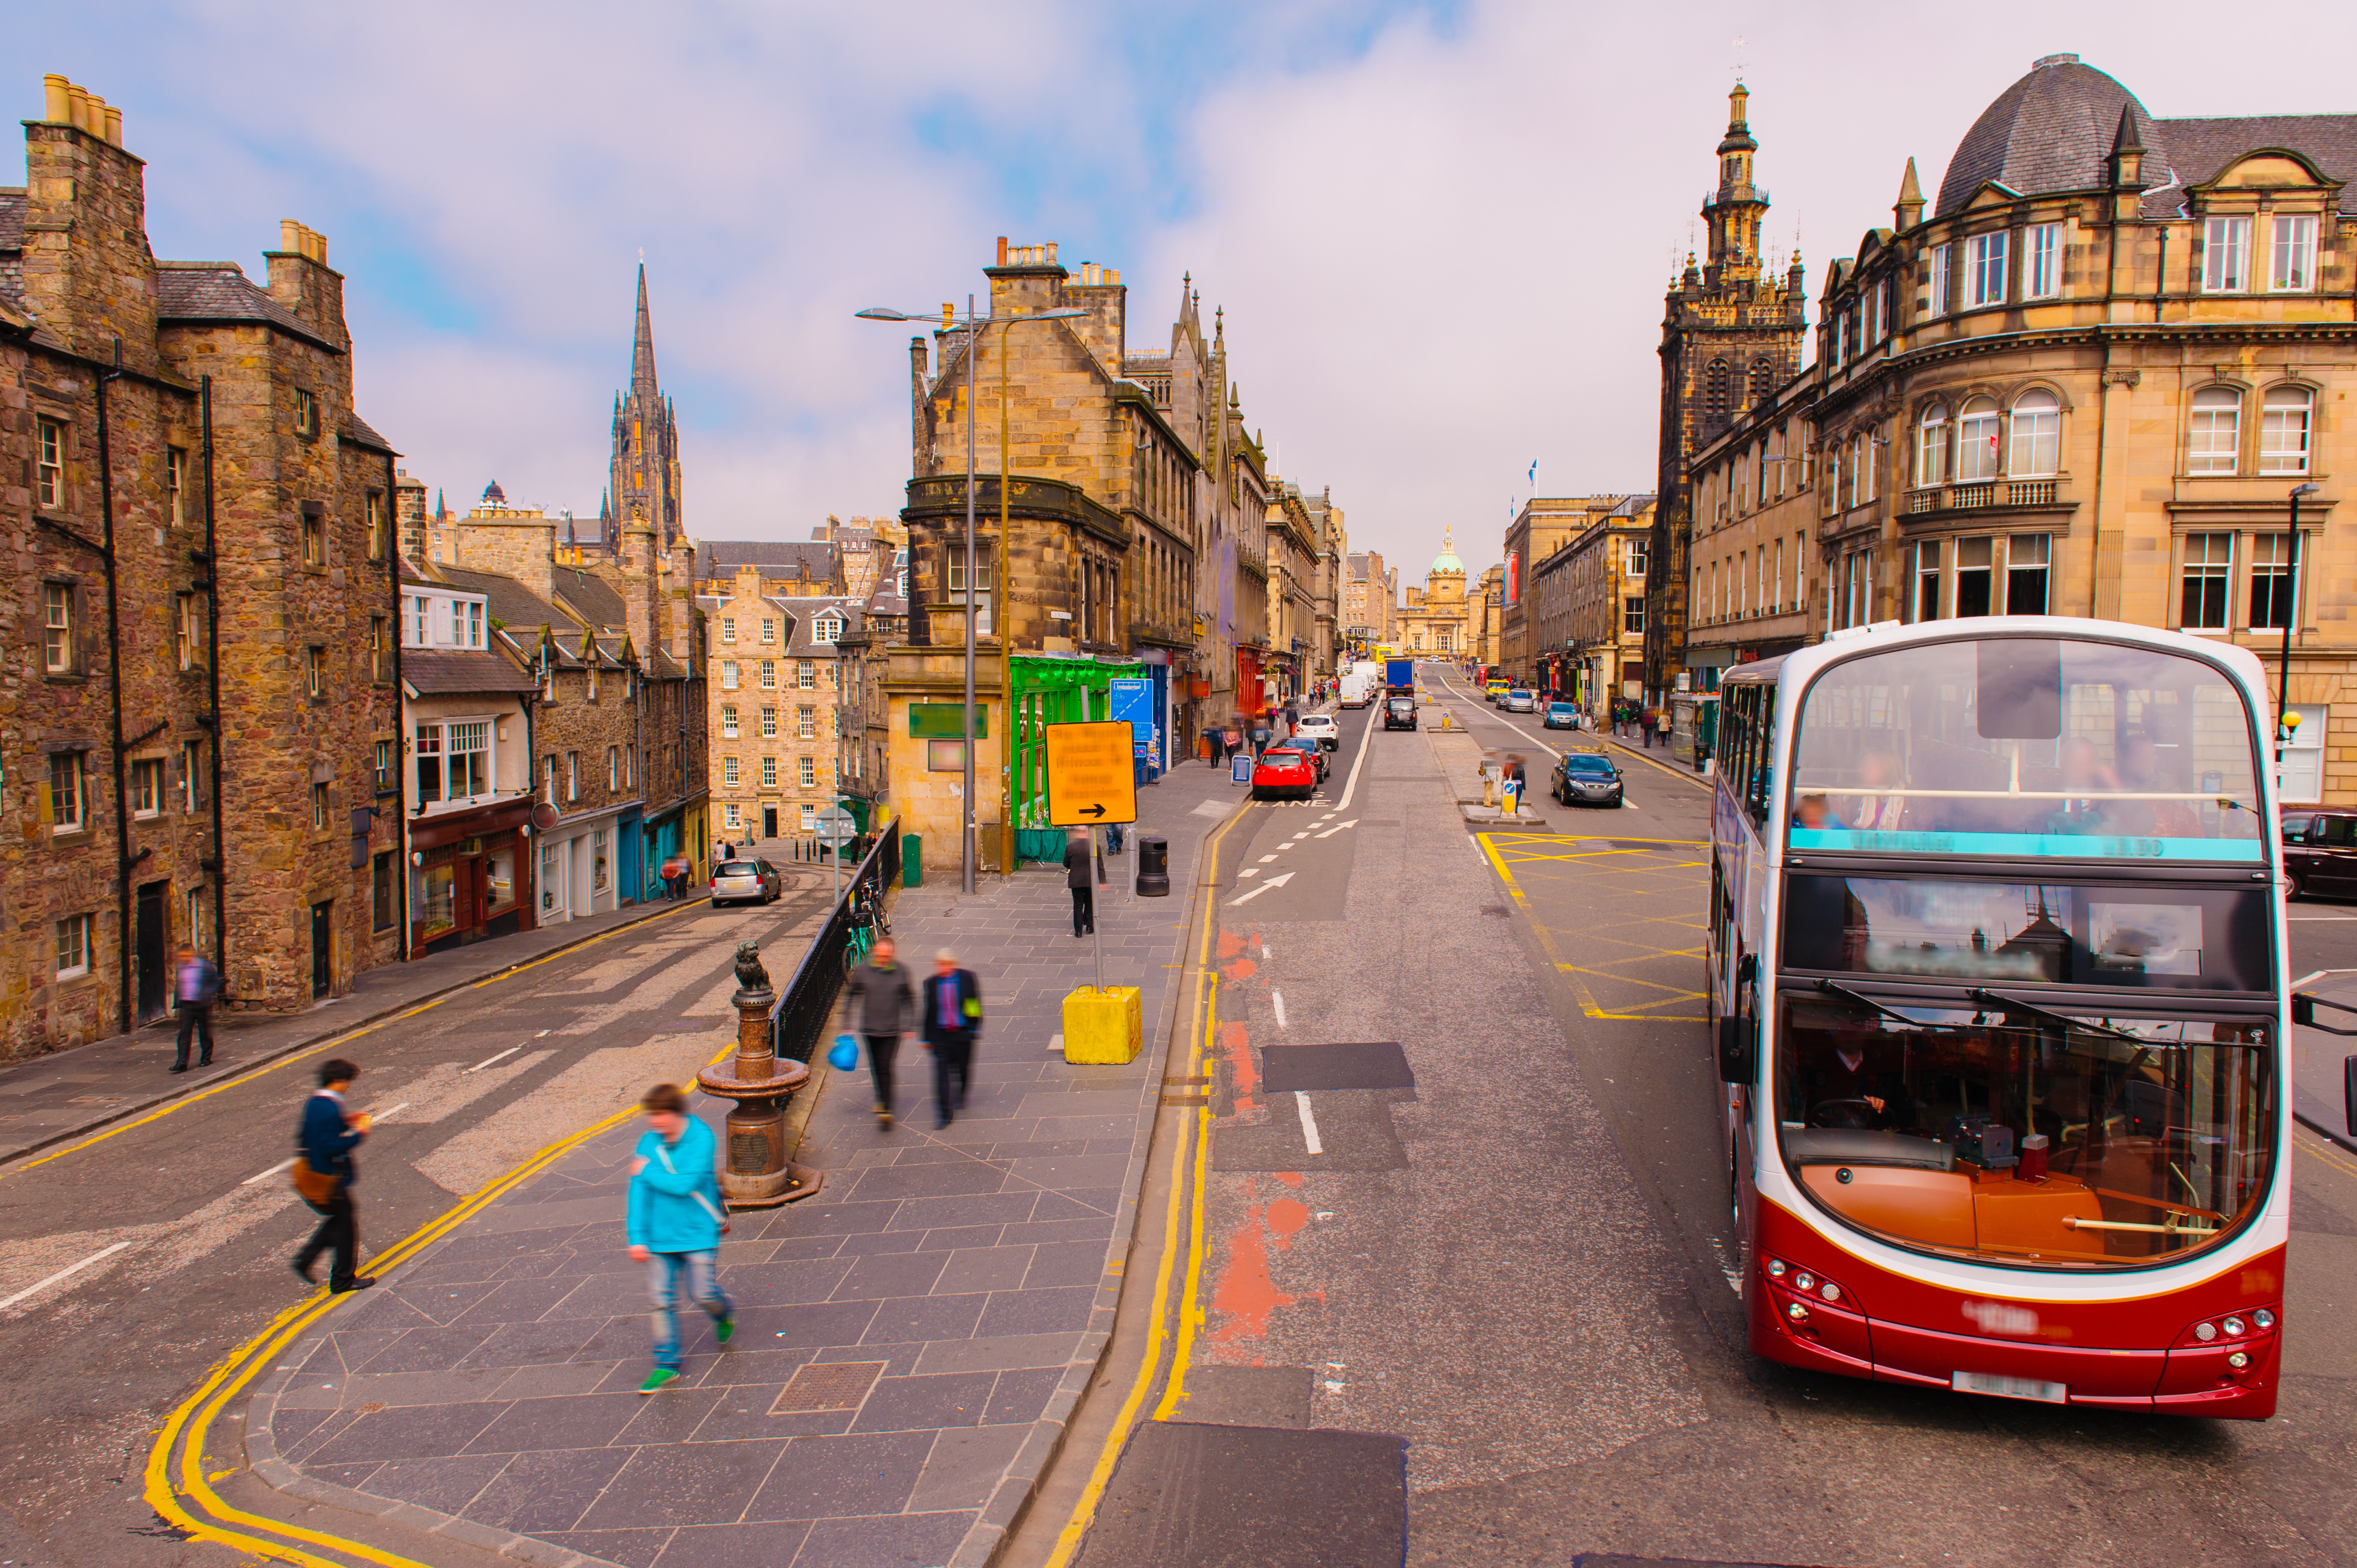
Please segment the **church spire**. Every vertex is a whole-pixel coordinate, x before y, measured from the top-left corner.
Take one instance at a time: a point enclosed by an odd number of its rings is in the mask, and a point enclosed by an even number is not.
[[[658,384],[645,267],[642,260],[638,270],[632,361],[629,387],[618,397],[613,424],[605,544],[611,551],[627,520],[644,520],[656,532],[658,549],[667,550],[685,533],[681,498],[679,451],[674,411]]]
[[[644,395],[653,392],[657,383],[645,268],[642,261],[638,269],[636,317],[631,383],[632,393]]]

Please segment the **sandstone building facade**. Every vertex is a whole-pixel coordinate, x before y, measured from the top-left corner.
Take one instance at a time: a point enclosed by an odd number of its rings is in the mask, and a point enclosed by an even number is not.
[[[1453,528],[1445,531],[1443,552],[1433,561],[1423,588],[1409,587],[1406,603],[1395,615],[1396,649],[1402,655],[1472,660],[1480,658],[1485,621],[1480,599],[1469,599],[1466,569],[1454,549]]]

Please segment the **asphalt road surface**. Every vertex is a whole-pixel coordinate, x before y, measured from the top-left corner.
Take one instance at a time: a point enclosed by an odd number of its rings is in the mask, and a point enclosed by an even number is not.
[[[141,1470],[158,1423],[215,1360],[307,1293],[287,1262],[316,1220],[290,1191],[283,1166],[317,1063],[334,1054],[362,1067],[348,1102],[378,1114],[380,1125],[360,1150],[357,1197],[363,1249],[381,1250],[542,1146],[631,1102],[651,1081],[683,1081],[735,1039],[732,958],[740,939],[760,940],[769,963],[791,968],[804,944],[793,929],[825,906],[823,890],[754,908],[685,907],[242,1077],[148,1121],[126,1123],[0,1168],[0,1358],[11,1373],[0,1389],[0,1561],[97,1567],[229,1563],[236,1553],[183,1541],[143,1503]],[[261,1506],[284,1513],[288,1501],[265,1493]]]
[[[2099,1564],[2356,1563],[2357,1157],[2305,1131],[2298,1135],[2282,1415],[2263,1424],[2138,1417],[1861,1383],[1762,1364],[1744,1348],[1714,1073],[1696,987],[1707,882],[1706,786],[1659,752],[1623,754],[1627,808],[1568,809],[1540,798],[1555,751],[1598,743],[1492,711],[1468,684],[1425,666],[1427,725],[1442,706],[1488,750],[1523,754],[1550,832],[1481,832],[1463,823],[1425,733],[1383,732],[1375,709],[1346,713],[1337,766],[1315,801],[1256,807],[1220,844],[1210,1112],[1195,1319],[1173,1315],[1184,1374],[1155,1389],[1168,1432],[1144,1425],[1113,1475],[1081,1568],[1147,1561],[1171,1564],[1396,1563],[1401,1543],[1363,1528],[1404,1493],[1411,1564],[1564,1564],[1582,1552],[1756,1564]],[[2357,907],[2298,905],[2293,971],[2357,970]]]

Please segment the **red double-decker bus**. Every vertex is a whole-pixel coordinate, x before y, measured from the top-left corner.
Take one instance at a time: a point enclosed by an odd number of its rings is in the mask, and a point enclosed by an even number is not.
[[[2265,746],[2266,682],[2249,653],[2169,632],[2056,617],[1864,628],[1725,676],[1717,736],[1708,979],[1751,1348],[1779,1362],[1865,1378],[2050,1402],[2258,1419],[2276,1408],[2291,1173],[2284,892]]]

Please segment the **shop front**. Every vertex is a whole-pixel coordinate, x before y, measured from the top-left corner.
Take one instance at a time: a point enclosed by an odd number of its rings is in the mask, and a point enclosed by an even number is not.
[[[1235,695],[1237,713],[1232,717],[1249,720],[1266,712],[1266,703],[1264,686],[1263,650],[1240,647],[1237,650],[1238,676]]]
[[[537,867],[537,916],[540,925],[558,924],[578,917],[616,909],[623,901],[621,812],[618,810],[564,819],[539,836]],[[634,808],[628,834],[635,836],[640,831]],[[630,897],[634,903],[639,896],[634,890]]]
[[[409,831],[411,957],[535,928],[530,830],[533,798],[522,796],[470,809],[448,812],[414,822]]]
[[[1045,727],[1049,725],[1113,719],[1112,682],[1117,678],[1143,679],[1148,667],[1127,660],[1104,661],[1086,656],[1017,656],[1014,660],[1015,723],[1013,726],[1011,787],[1018,862],[1061,863],[1066,830],[1049,825],[1046,789]]]

